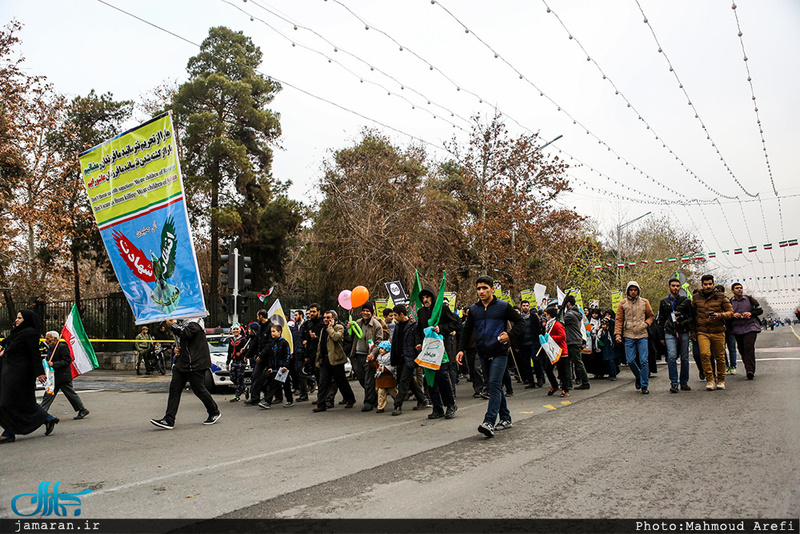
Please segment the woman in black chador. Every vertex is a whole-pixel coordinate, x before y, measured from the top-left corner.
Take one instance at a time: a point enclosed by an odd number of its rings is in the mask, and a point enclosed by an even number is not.
[[[45,374],[39,349],[39,341],[41,330],[39,317],[32,311],[24,309],[17,314],[15,325],[9,336],[0,343],[0,426],[4,430],[0,438],[0,444],[14,443],[16,434],[29,434],[45,424],[45,434],[49,435],[59,420],[42,409],[36,401],[35,392],[35,380],[45,381]]]

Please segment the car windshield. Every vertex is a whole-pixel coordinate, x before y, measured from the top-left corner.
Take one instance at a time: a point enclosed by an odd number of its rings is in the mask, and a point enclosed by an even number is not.
[[[218,338],[209,338],[208,341],[209,346],[212,353],[227,353],[228,351],[229,339],[226,337],[220,337]]]

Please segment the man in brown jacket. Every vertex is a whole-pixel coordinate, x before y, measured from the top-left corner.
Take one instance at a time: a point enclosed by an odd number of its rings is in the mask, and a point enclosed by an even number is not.
[[[704,374],[707,382],[705,390],[726,389],[725,384],[726,369],[725,362],[725,322],[733,317],[734,312],[730,302],[724,295],[716,292],[713,275],[707,274],[701,277],[701,291],[695,294],[692,303],[695,315],[695,321],[692,327],[692,337],[699,345]],[[716,362],[716,382],[711,363],[712,354]]]
[[[616,318],[615,337],[618,344],[624,342],[626,361],[634,375],[636,380],[636,389],[641,389],[642,394],[649,394],[649,380],[648,327],[653,324],[654,316],[650,303],[647,299],[640,297],[640,287],[636,281],[630,281],[626,288],[626,298],[621,301],[616,312]]]
[[[312,411],[317,413],[326,411],[326,401],[331,383],[335,381],[346,402],[345,408],[352,408],[355,403],[355,398],[345,374],[344,368],[347,358],[342,346],[344,335],[344,326],[338,323],[338,315],[334,310],[324,312],[323,322],[324,326],[322,330],[317,348],[315,364],[320,374],[318,389],[317,405]]]

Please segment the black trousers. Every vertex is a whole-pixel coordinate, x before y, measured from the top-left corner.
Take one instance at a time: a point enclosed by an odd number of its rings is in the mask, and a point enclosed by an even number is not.
[[[173,366],[166,413],[164,419],[172,425],[174,425],[180,402],[182,392],[188,381],[195,396],[202,401],[209,415],[213,415],[219,413],[218,406],[204,385],[204,379],[206,370],[188,371],[180,371]]]
[[[319,367],[320,377],[318,388],[317,407],[325,407],[325,406],[332,380],[335,382],[337,387],[342,394],[345,401],[355,403],[355,397],[345,373],[344,364],[334,365],[326,365],[324,364]]]
[[[422,389],[416,379],[416,366],[409,367],[406,363],[397,367],[397,371],[398,375],[396,380],[398,392],[394,400],[394,409],[401,408],[410,388],[419,405],[425,403],[425,395]]]

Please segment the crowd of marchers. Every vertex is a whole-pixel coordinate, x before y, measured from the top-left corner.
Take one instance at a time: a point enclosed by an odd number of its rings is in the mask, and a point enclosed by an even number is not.
[[[572,295],[565,296],[562,305],[535,311],[526,300],[517,308],[495,297],[493,279],[483,275],[476,280],[477,301],[457,316],[445,301],[437,320],[432,320],[436,293],[428,286],[419,293],[422,307],[411,312],[404,304],[383,311],[383,317],[376,317],[373,303],[365,303],[354,326],[343,321],[334,310],[325,310],[312,302],[305,313],[296,311],[289,325],[293,343],[284,338],[284,326],[270,322],[267,310],[260,310],[254,323],[232,326],[227,365],[235,390],[230,401],[264,409],[310,402],[314,413],[323,413],[338,406],[352,410],[361,399],[360,411],[402,415],[409,400],[413,411],[430,409],[428,419],[452,419],[457,413],[457,385],[470,382],[473,397],[489,401],[478,431],[489,438],[513,425],[506,400],[520,383],[525,389],[548,388],[546,394],[568,397],[572,389],[590,389],[590,378],[615,380],[625,364],[634,376],[636,389],[647,395],[657,359],[665,352],[671,393],[690,390],[690,351],[706,390],[727,390],[727,375],[737,375],[737,349],[748,381],[756,374],[755,345],[763,312],[757,300],[745,294],[742,285],[734,282],[730,298],[709,274],[701,277],[701,287],[688,296],[677,279],[670,279],[656,310],[640,293],[639,285],[631,280],[616,310],[581,309]],[[42,426],[48,436],[60,420],[47,413],[57,392],[63,391],[80,420],[90,414],[74,390],[68,368],[70,356],[54,331],[47,334],[47,362],[56,370],[54,390],[45,395],[40,406],[34,396],[34,381],[46,379],[38,347],[39,319],[31,310],[22,310],[9,336],[0,342],[0,444],[14,442],[17,435],[31,433]],[[173,337],[172,373],[165,416],[150,423],[165,430],[174,428],[182,392],[188,382],[209,413],[204,425],[215,424],[222,415],[218,405],[203,383],[211,364],[209,347],[201,320],[166,320],[158,338]],[[416,362],[429,327],[444,339],[445,353],[438,370],[422,369]],[[542,343],[558,345],[555,357],[540,349]],[[358,382],[355,392],[345,370],[348,363]],[[252,368],[251,384],[245,388],[245,371]]]

